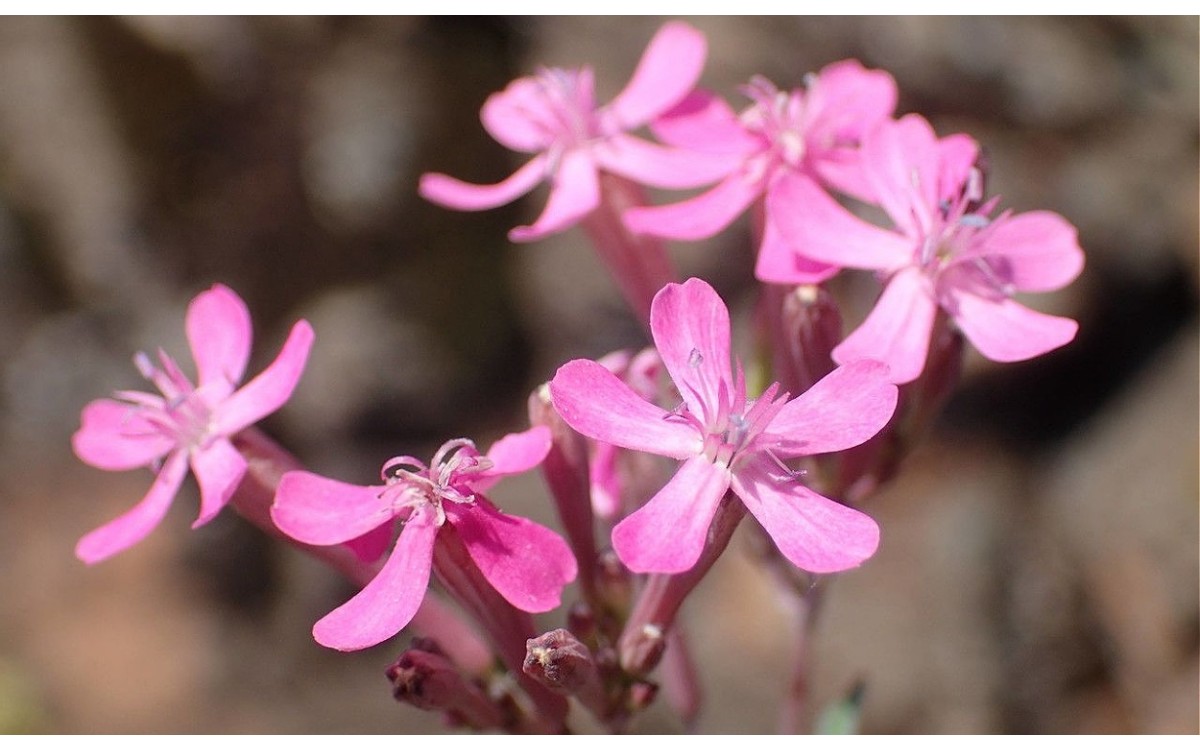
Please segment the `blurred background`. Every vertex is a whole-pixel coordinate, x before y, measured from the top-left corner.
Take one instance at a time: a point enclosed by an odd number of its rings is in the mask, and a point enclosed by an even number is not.
[[[131,354],[161,346],[191,366],[182,330],[186,302],[217,280],[235,288],[249,303],[257,330],[252,373],[272,360],[293,320],[306,316],[318,331],[315,349],[295,398],[263,426],[319,472],[367,484],[390,455],[428,454],[444,440],[468,434],[483,443],[525,426],[525,396],[563,361],[645,341],[578,230],[524,247],[507,243],[505,231],[539,212],[545,192],[492,212],[457,214],[419,200],[416,178],[429,169],[484,183],[507,176],[520,159],[489,139],[477,119],[484,98],[539,65],[595,66],[601,102],[622,87],[662,18],[3,18],[0,30],[0,732],[437,732],[439,718],[395,703],[382,671],[407,643],[408,634],[361,654],[336,654],[311,642],[310,624],[353,593],[329,570],[265,539],[230,512],[192,533],[197,491],[189,479],[164,524],[144,543],[92,569],[73,558],[77,538],[135,504],[150,485],[148,472],[106,473],[80,464],[68,444],[84,403],[118,388],[141,388]],[[864,682],[863,732],[1198,732],[1198,607],[1198,23],[1196,18],[698,18],[711,46],[703,84],[744,105],[735,87],[759,73],[788,89],[827,63],[853,56],[897,77],[901,112],[922,112],[942,134],[965,130],[984,144],[992,162],[991,190],[1010,208],[1056,210],[1078,226],[1088,268],[1068,290],[1031,300],[1041,310],[1077,317],[1082,331],[1072,346],[1027,364],[996,366],[972,355],[964,383],[931,436],[869,508],[884,538],[876,558],[833,584],[816,635],[814,702],[823,705]],[[794,641],[794,617],[739,535],[685,609],[707,699],[702,732],[773,732]],[[673,248],[682,270],[713,281],[745,327],[753,296],[748,228],[741,222],[709,242]],[[553,524],[538,478],[499,487],[498,503]],[[671,713],[656,708],[634,730],[677,731]]]

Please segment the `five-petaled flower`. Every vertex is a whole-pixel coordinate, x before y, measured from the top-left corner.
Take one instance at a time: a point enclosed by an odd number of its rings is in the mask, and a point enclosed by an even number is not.
[[[939,305],[981,353],[993,361],[1010,362],[1032,358],[1071,342],[1079,326],[1074,320],[1036,312],[1011,299],[1015,292],[1051,291],[1065,286],[1080,274],[1085,260],[1074,227],[1055,212],[1036,211],[1014,215],[1007,211],[989,219],[998,199],[982,202],[981,178],[974,165],[979,147],[968,137],[956,134],[939,140],[927,121],[916,114],[882,124],[863,143],[863,168],[880,204],[895,224],[895,231],[885,230],[856,218],[828,196],[804,183],[790,183],[770,200],[790,209],[779,214],[781,232],[812,258],[849,267],[878,270],[887,283],[871,314],[832,353],[839,364],[870,357],[887,363],[897,384],[915,380],[923,369]]]
[[[556,533],[532,521],[502,513],[481,493],[505,475],[527,471],[542,462],[552,441],[548,428],[539,427],[507,436],[482,456],[469,439],[456,439],[443,444],[428,466],[411,456],[392,457],[381,470],[383,485],[357,486],[302,471],[288,472],[280,480],[271,514],[276,526],[296,540],[313,545],[352,543],[365,558],[367,549],[382,554],[391,540],[397,518],[404,523],[391,553],[378,574],[354,597],[315,623],[313,637],[327,647],[348,651],[371,647],[398,633],[413,618],[424,597],[430,579],[435,544],[448,523],[461,540],[475,565],[492,586],[512,605],[527,612],[545,612],[559,605],[563,587],[576,576],[576,562],[566,543]]]
[[[198,295],[189,306],[186,318],[186,333],[198,371],[198,384],[194,386],[172,358],[160,350],[157,365],[143,352],[134,357],[139,371],[159,389],[161,395],[132,391],[118,391],[113,399],[99,399],[88,404],[82,412],[81,427],[73,436],[74,452],[85,463],[106,470],[124,470],[157,465],[157,477],[145,498],[129,512],[82,537],[75,554],[86,563],[96,563],[130,547],[148,535],[164,517],[190,465],[201,490],[200,512],[192,528],[208,523],[229,501],[248,467],[229,437],[280,408],[290,397],[304,369],[313,339],[313,330],[305,320],[297,321],[275,362],[245,386],[237,389],[247,367],[251,344],[251,320],[245,304],[231,289],[219,284]]]
[[[699,196],[671,205],[632,208],[624,213],[624,222],[633,231],[674,239],[695,240],[709,237],[724,229],[760,197],[776,193],[781,185],[793,181],[829,186],[867,200],[871,192],[861,175],[858,150],[861,139],[872,127],[890,117],[897,101],[897,87],[890,73],[865,69],[857,60],[846,60],[829,65],[807,79],[806,88],[784,93],[763,77],[756,77],[742,90],[754,103],[739,115],[721,99],[706,92],[696,92],[654,124],[653,131],[664,143],[705,155],[735,156],[732,171],[715,187]],[[776,213],[789,211],[790,206],[767,203],[761,230],[762,236],[755,273],[760,280],[779,283],[817,283],[837,273],[838,265],[809,260],[778,231]]]
[[[569,228],[598,206],[602,196],[597,171],[602,169],[650,186],[682,189],[708,184],[727,170],[725,157],[707,157],[665,148],[628,134],[677,105],[693,88],[701,73],[708,46],[702,33],[682,22],[665,23],[650,42],[630,82],[606,107],[596,107],[592,69],[542,69],[533,77],[520,78],[486,100],[481,113],[482,124],[498,142],[516,151],[538,154],[504,181],[493,185],[472,185],[440,173],[423,174],[418,190],[424,198],[447,207],[462,210],[483,210],[506,204],[524,195],[545,179],[552,183],[548,203],[533,225],[515,227],[508,235],[514,241],[532,241]]]
[[[806,487],[784,461],[790,458],[843,450],[863,443],[886,425],[895,410],[898,389],[887,381],[885,365],[867,360],[840,367],[792,401],[773,384],[757,400],[748,399],[742,370],[731,363],[729,311],[714,290],[702,280],[691,279],[683,284],[667,284],[654,299],[651,315],[652,334],[664,364],[684,401],[676,411],[667,411],[638,395],[602,365],[585,359],[563,364],[550,384],[554,405],[568,425],[588,437],[628,448],[671,457],[683,462],[674,477],[646,504],[616,525],[612,542],[619,557],[634,571],[673,573],[691,569],[703,551],[711,521],[728,489],[732,490],[767,531],[783,555],[800,568],[821,574],[855,567],[873,554],[880,538],[877,525],[867,515],[826,498]]]

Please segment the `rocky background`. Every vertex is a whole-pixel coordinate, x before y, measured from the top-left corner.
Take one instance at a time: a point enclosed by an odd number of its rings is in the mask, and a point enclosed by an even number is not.
[[[484,442],[523,425],[524,396],[566,359],[641,343],[640,333],[577,231],[525,247],[508,244],[505,230],[536,215],[543,194],[495,211],[464,215],[426,204],[414,194],[418,174],[431,169],[482,182],[505,177],[517,162],[478,125],[484,97],[540,64],[596,66],[601,101],[618,91],[662,18],[0,19],[0,730],[46,732],[436,732],[439,718],[394,703],[382,672],[408,636],[354,656],[325,651],[310,640],[310,624],[351,593],[330,571],[261,537],[230,512],[194,533],[195,485],[186,485],[167,520],[144,544],[92,569],[71,555],[79,536],[131,506],[149,487],[146,472],[106,473],[79,464],[68,447],[83,404],[116,388],[141,387],[129,356],[155,345],[186,358],[182,321],[188,299],[218,280],[235,288],[250,304],[258,335],[252,372],[273,357],[292,320],[308,317],[318,340],[296,398],[264,426],[318,471],[365,483],[389,455],[427,453],[446,438],[469,434]],[[739,102],[735,87],[757,72],[788,88],[827,63],[852,56],[896,75],[903,112],[923,112],[940,132],[969,131],[989,149],[994,189],[1015,210],[1058,210],[1078,226],[1089,265],[1071,288],[1033,301],[1041,309],[1079,318],[1082,332],[1073,346],[1029,364],[1000,366],[971,358],[965,383],[929,439],[870,508],[885,535],[877,557],[834,583],[817,632],[815,702],[825,703],[864,682],[863,732],[1198,732],[1198,193],[1197,18],[694,19],[711,41],[704,83]],[[794,618],[739,537],[685,610],[708,700],[701,732],[773,732],[793,646]],[[675,248],[681,267],[714,281],[742,314],[751,304],[746,226],[740,223],[706,244]],[[550,519],[535,478],[497,492],[499,503]],[[671,713],[657,708],[635,726],[638,731],[678,731]]]

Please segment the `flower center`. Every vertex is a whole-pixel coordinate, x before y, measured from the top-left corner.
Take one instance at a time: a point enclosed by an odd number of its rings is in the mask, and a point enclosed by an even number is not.
[[[536,102],[525,109],[525,113],[547,140],[564,149],[580,145],[600,135],[595,105],[593,76],[590,69],[584,68],[573,70],[557,68],[541,68],[534,78],[539,96]]]
[[[156,366],[149,356],[142,352],[135,355],[134,361],[141,374],[158,388],[162,397],[135,391],[117,391],[116,397],[135,406],[137,418],[182,448],[203,448],[211,439],[212,406],[213,388],[195,388],[170,356],[160,350],[158,356],[160,365]]]
[[[412,456],[398,456],[388,460],[380,472],[386,486],[380,497],[390,501],[394,516],[407,515],[418,505],[427,504],[435,509],[437,527],[445,522],[444,501],[471,505],[476,497],[468,482],[472,477],[493,467],[493,461],[479,454],[473,442],[468,439],[461,438],[449,441],[441,446],[428,466]]]
[[[790,93],[781,91],[772,83],[763,77],[755,76],[741,91],[756,103],[741,115],[742,124],[749,130],[760,135],[771,144],[770,151],[774,156],[791,168],[799,168],[803,162],[806,152],[806,129],[804,99],[801,92],[795,91]]]

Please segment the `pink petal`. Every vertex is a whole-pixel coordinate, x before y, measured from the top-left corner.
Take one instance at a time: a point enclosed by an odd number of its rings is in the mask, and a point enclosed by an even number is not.
[[[980,231],[979,240],[958,256],[960,261],[985,256],[995,263],[1003,281],[1022,291],[1050,291],[1058,289],[1073,281],[1082,270],[1084,263],[1083,250],[1079,247],[1076,228],[1058,214],[1046,211],[1035,211],[999,219],[990,228]]]
[[[640,396],[603,366],[588,360],[574,360],[560,367],[550,385],[554,407],[571,428],[583,435],[599,441],[679,459],[694,455],[702,448],[702,441],[696,429]]]
[[[385,523],[356,538],[343,542],[362,562],[372,563],[380,559],[390,546],[394,529],[391,524]]]
[[[636,207],[625,211],[622,217],[625,224],[631,231],[647,235],[686,240],[696,240],[711,237],[728,226],[762,194],[763,182],[762,178],[749,179],[744,170],[739,170],[708,191],[691,199],[669,205],[648,207]]]
[[[438,529],[434,522],[432,509],[428,506],[418,507],[404,525],[393,552],[376,577],[354,597],[318,621],[313,628],[314,639],[324,646],[343,651],[353,651],[376,645],[396,634],[411,621],[423,599],[429,583],[434,543]]]
[[[156,477],[149,491],[140,503],[124,514],[110,522],[86,534],[76,545],[75,553],[78,558],[89,565],[97,563],[130,547],[145,538],[163,519],[182,482],[187,470],[187,452],[177,451],[170,455]]]
[[[654,341],[664,364],[691,412],[707,424],[713,418],[723,389],[727,400],[733,398],[732,365],[730,350],[730,324],[728,310],[713,288],[700,279],[692,278],[681,284],[668,284],[656,294],[651,306],[651,328]]]
[[[1001,362],[1023,361],[1058,348],[1072,341],[1078,331],[1078,323],[1072,319],[1048,315],[1034,311],[1007,297],[997,300],[966,292],[956,293],[950,303],[955,322],[975,347],[988,359]]]
[[[711,154],[665,147],[631,136],[615,135],[595,144],[591,150],[598,164],[607,171],[624,176],[643,185],[671,189],[686,189],[717,182],[742,164],[739,156]]]
[[[771,537],[781,553],[798,568],[814,573],[832,573],[856,567],[875,553],[879,542],[879,528],[871,518],[860,512],[837,503],[812,491],[795,479],[776,477],[779,471],[769,460],[758,458],[738,468],[734,473],[731,487]]]
[[[228,393],[242,380],[250,354],[252,333],[250,314],[243,300],[228,287],[217,283],[209,290],[198,295],[189,306],[186,319],[186,332],[198,370],[198,384],[202,386],[220,382],[228,385]]]
[[[488,451],[487,458],[493,462],[492,468],[478,474],[471,479],[471,487],[479,491],[485,491],[505,476],[524,472],[539,466],[551,449],[552,436],[548,427],[539,425],[523,432],[510,434],[497,441]]]
[[[857,142],[874,126],[892,115],[898,98],[898,91],[894,78],[887,72],[880,70],[869,70],[856,60],[845,60],[827,65],[818,74],[815,82],[806,93],[805,101],[809,119],[809,136],[813,142],[819,144],[824,141]]]
[[[938,307],[929,290],[927,281],[918,268],[901,270],[889,281],[876,305],[865,321],[840,344],[833,351],[834,360],[840,364],[847,364],[864,359],[878,360],[889,366],[892,383],[903,384],[915,380],[923,370],[928,350],[934,320]]]
[[[325,546],[356,540],[391,521],[395,514],[391,501],[382,497],[384,487],[353,485],[303,471],[286,472],[279,482],[271,511],[271,517],[276,526],[290,537],[304,543]]]
[[[533,241],[568,228],[590,213],[600,202],[598,177],[592,157],[586,149],[579,148],[565,151],[553,177],[549,199],[545,208],[533,225],[519,226],[509,232],[509,239],[515,242]]]
[[[642,507],[623,520],[614,528],[612,536],[613,546],[622,562],[634,572],[678,573],[692,568],[702,553],[715,512],[730,483],[730,474],[725,467],[716,465],[704,456],[694,456],[683,463],[670,481]]]
[[[595,514],[605,520],[615,519],[620,513],[622,507],[621,484],[617,461],[620,448],[607,443],[597,442],[594,448],[589,466],[591,501]]]
[[[446,503],[447,518],[459,534],[472,559],[494,588],[515,607],[527,612],[544,612],[560,605],[563,587],[575,578],[577,570],[576,562],[566,542],[555,532],[527,519],[502,513],[485,498],[476,495],[476,501],[470,506]]]
[[[917,236],[931,228],[939,198],[938,194],[942,166],[937,138],[931,126],[920,115],[908,115],[897,121],[881,123],[864,138],[861,152],[863,169],[879,203],[904,235]]]
[[[768,203],[767,215],[762,242],[759,249],[755,270],[755,277],[764,282],[786,284],[816,284],[827,280],[839,272],[838,266],[810,259],[800,254],[797,247],[788,242],[779,229],[776,221],[773,217]]]
[[[911,262],[914,242],[905,236],[879,228],[854,216],[807,176],[792,172],[781,176],[772,184],[767,197],[767,210],[772,222],[789,246],[802,250],[805,257],[840,267],[892,270]],[[786,266],[777,258],[771,258],[771,267],[781,274]]]
[[[630,81],[605,109],[607,115],[620,130],[632,130],[650,121],[676,104],[694,88],[702,72],[707,51],[707,44],[703,34],[686,23],[676,21],[664,24],[648,45]]]
[[[690,94],[668,112],[651,124],[651,130],[658,139],[668,145],[693,151],[720,154],[740,155],[744,159],[755,153],[766,149],[767,145],[760,137],[748,132],[735,111],[723,99],[710,92],[698,90]]]
[[[265,370],[219,405],[215,410],[212,429],[218,434],[231,435],[279,409],[290,397],[303,373],[314,338],[314,331],[306,320],[300,320],[293,327],[278,356]]]
[[[165,455],[175,446],[175,440],[165,436],[139,414],[139,407],[107,399],[99,399],[89,403],[82,411],[80,429],[72,436],[72,445],[77,456],[84,462],[97,468],[108,470],[125,470],[148,465]]]
[[[898,389],[889,382],[887,365],[871,360],[860,360],[837,368],[798,397],[787,403],[769,424],[756,444],[771,448],[781,457],[819,454],[844,450],[861,444],[879,432],[891,418],[897,405]]]
[[[513,81],[502,91],[490,95],[481,109],[481,120],[484,127],[495,140],[512,150],[529,153],[543,151],[551,145],[553,137],[547,133],[544,123],[553,122],[554,118],[543,83],[536,77],[524,77]]]
[[[546,156],[539,155],[527,163],[502,182],[490,185],[478,185],[464,182],[441,173],[425,173],[420,177],[418,192],[425,199],[448,208],[467,211],[485,210],[509,203],[530,191],[546,177]]]
[[[938,142],[939,159],[941,163],[939,195],[940,200],[953,201],[958,197],[979,157],[979,146],[975,140],[964,134],[954,134],[941,138]]]
[[[226,438],[218,438],[205,448],[191,450],[190,458],[192,470],[197,479],[201,492],[200,513],[191,528],[197,528],[209,522],[229,501],[240,482],[247,469],[247,462]]]

